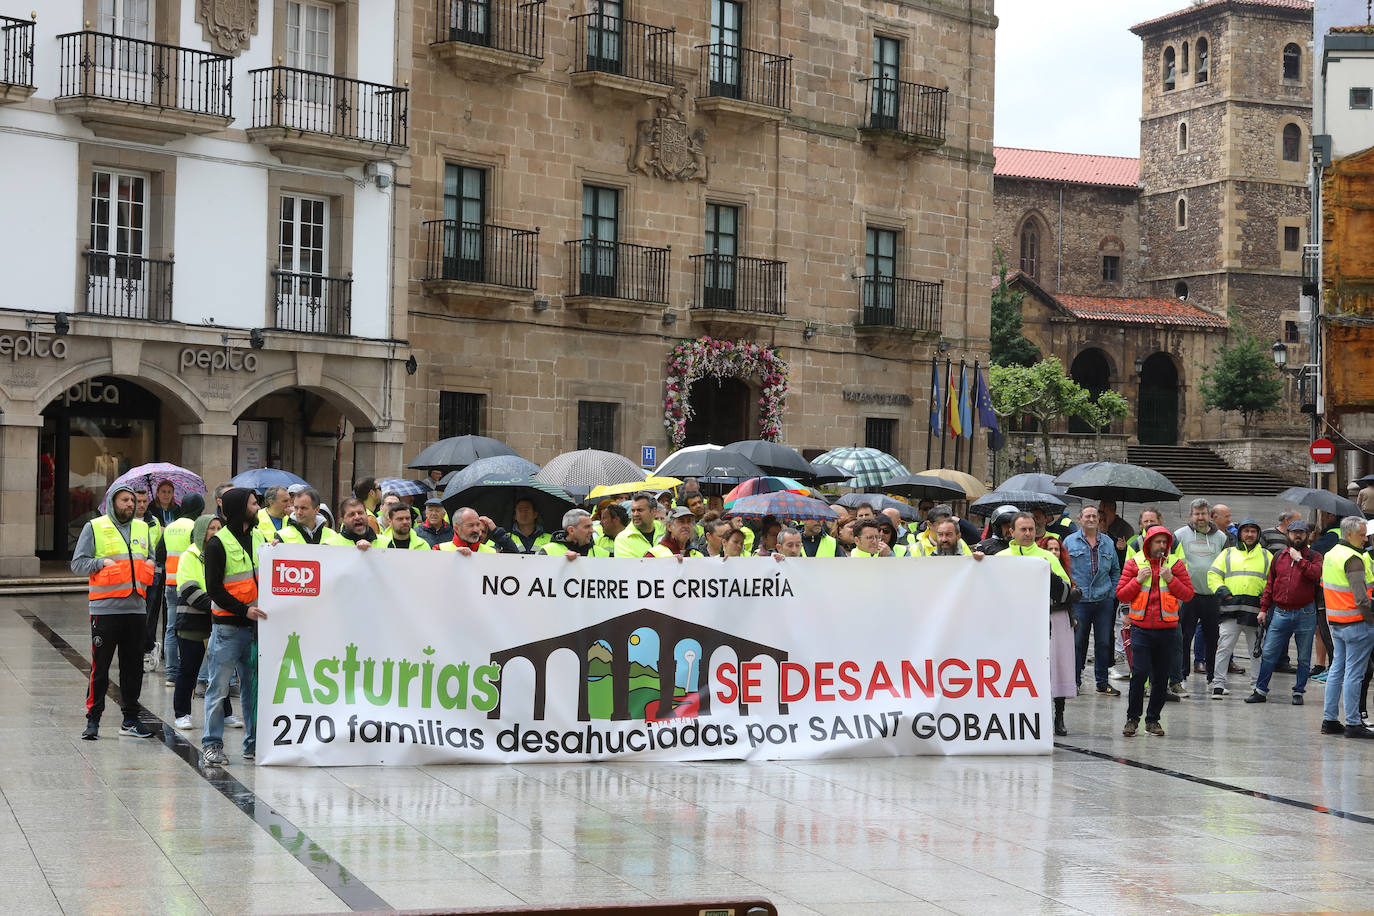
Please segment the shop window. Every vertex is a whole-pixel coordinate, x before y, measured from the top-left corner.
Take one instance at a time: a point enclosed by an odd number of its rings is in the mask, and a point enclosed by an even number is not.
[[[485,395],[477,393],[441,391],[439,403],[439,438],[466,435],[483,435],[483,416],[485,404]]]
[[[891,455],[896,444],[897,426],[898,420],[889,418],[865,418],[865,443],[866,447],[877,449]]]
[[[1164,50],[1162,78],[1164,92],[1171,91],[1175,88],[1176,64],[1175,51],[1171,46]]]
[[[1282,64],[1283,80],[1288,81],[1296,81],[1300,79],[1301,56],[1301,50],[1297,44],[1289,43],[1283,48]]]
[[[1369,109],[1374,106],[1374,90],[1368,87],[1350,88],[1349,103],[1350,109]]]
[[[1199,84],[1208,82],[1209,76],[1209,46],[1206,38],[1199,38],[1196,43],[1195,50],[1196,71],[1195,76],[1195,82]]]
[[[1300,231],[1298,227],[1288,226],[1283,228],[1284,250],[1288,252],[1297,252],[1300,247]]]
[[[1120,282],[1120,255],[1104,255],[1102,259],[1102,278],[1103,282],[1112,283],[1116,283]]]
[[[1284,126],[1282,137],[1282,157],[1285,162],[1298,162],[1300,158],[1301,130],[1297,124],[1289,123]]]
[[[595,449],[611,452],[615,452],[615,428],[618,404],[612,402],[578,401],[577,449]]]

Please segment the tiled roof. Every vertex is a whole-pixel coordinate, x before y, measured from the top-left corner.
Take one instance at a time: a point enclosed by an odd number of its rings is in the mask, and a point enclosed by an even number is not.
[[[1339,26],[1330,28],[1327,34],[1374,34],[1374,26],[1370,25],[1350,25],[1348,26]]]
[[[1251,7],[1304,11],[1311,14],[1314,5],[1312,0],[1206,0],[1206,2],[1188,6],[1184,8],[1132,26],[1130,31],[1138,34],[1140,30],[1155,26],[1175,18],[1180,18],[1213,8],[1228,7],[1238,8]]]
[[[1226,320],[1180,300],[1167,298],[1129,298],[1058,295],[1056,299],[1060,305],[1078,318],[1144,324],[1158,324],[1200,328],[1227,328],[1228,324]]]
[[[995,159],[994,176],[1127,188],[1139,187],[1139,159],[1135,158],[1070,153],[1002,147],[994,147]]]

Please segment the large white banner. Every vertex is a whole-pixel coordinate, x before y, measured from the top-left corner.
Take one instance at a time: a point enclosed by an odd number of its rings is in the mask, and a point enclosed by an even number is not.
[[[258,762],[267,765],[393,765],[641,759],[770,759],[928,754],[1046,754],[1052,749],[1048,662],[1048,564],[1021,557],[886,559],[869,563],[846,559],[645,560],[478,555],[297,546],[264,549],[259,602],[268,617],[259,627]]]

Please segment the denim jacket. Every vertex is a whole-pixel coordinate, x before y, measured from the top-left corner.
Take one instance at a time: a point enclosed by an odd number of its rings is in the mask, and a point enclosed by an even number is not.
[[[1096,601],[1113,597],[1120,574],[1120,565],[1113,540],[1104,532],[1098,531],[1096,548],[1097,558],[1096,574],[1093,573],[1093,549],[1080,530],[1064,538],[1063,545],[1070,558],[1070,575],[1083,594],[1083,601]]]

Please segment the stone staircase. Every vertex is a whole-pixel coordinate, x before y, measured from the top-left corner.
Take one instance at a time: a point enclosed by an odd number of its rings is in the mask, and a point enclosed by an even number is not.
[[[14,578],[0,579],[0,597],[26,595],[85,593],[88,588],[88,579],[85,577],[69,576],[50,576],[26,578]]]
[[[1127,462],[1151,468],[1161,473],[1185,494],[1220,494],[1246,496],[1272,497],[1293,484],[1265,472],[1239,470],[1231,467],[1213,451],[1207,448],[1183,446],[1152,446],[1134,445],[1127,448]]]

